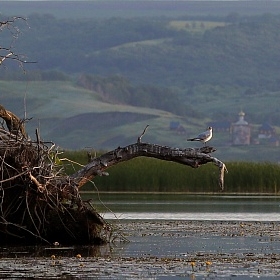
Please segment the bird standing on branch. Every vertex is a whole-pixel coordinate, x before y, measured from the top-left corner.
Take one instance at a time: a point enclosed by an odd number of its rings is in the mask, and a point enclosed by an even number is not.
[[[212,137],[213,133],[212,135],[212,127],[208,127],[208,129],[204,132],[200,133],[197,137],[193,138],[187,139],[187,141],[199,141],[204,143],[204,144],[209,141]]]

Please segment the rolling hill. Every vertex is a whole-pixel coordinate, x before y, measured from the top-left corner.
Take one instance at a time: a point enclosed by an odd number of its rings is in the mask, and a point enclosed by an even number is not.
[[[212,119],[203,117],[199,118],[185,117],[178,116],[166,111],[149,108],[118,104],[112,104],[100,101],[98,93],[79,87],[71,81],[39,82],[0,81],[1,91],[1,104],[18,115],[19,117],[24,118],[26,109],[27,122],[26,127],[31,138],[35,139],[35,128],[39,129],[41,137],[44,141],[52,141],[63,149],[80,149],[110,150],[120,146],[124,146],[135,142],[147,124],[150,126],[142,141],[175,147],[200,147],[201,143],[186,142],[186,138],[194,136],[205,128]],[[279,147],[268,145],[230,146],[231,135],[226,132],[214,132],[214,136],[209,144],[217,148],[215,155],[224,161],[269,161],[278,162],[280,158],[279,153]],[[236,95],[223,100],[222,106],[217,104],[218,99],[215,92],[208,95],[208,102],[200,102],[199,110],[206,111],[210,107],[218,117],[221,111],[226,110],[232,113],[232,120],[237,121],[237,114],[236,107],[231,105],[236,102]],[[277,109],[278,99],[278,93],[270,95],[269,99],[263,95],[263,99],[248,97],[248,117],[250,117],[250,111],[258,107],[260,111],[270,103],[270,109]],[[170,123],[179,123],[185,129],[182,134],[170,129]],[[252,126],[254,137],[256,133],[258,124],[254,123]],[[276,127],[277,132],[280,133],[280,128]]]
[[[52,141],[61,147],[67,149],[82,149],[86,147],[91,147],[97,149],[112,149],[119,145],[122,146],[135,142],[147,124],[150,125],[149,131],[145,136],[146,140],[160,143],[166,145],[184,146],[186,135],[178,135],[168,129],[171,121],[178,121],[190,128],[184,119],[169,112],[155,109],[118,104],[112,104],[99,101],[99,95],[91,91],[78,87],[73,83],[69,81],[57,82],[18,82],[0,81],[0,85],[3,90],[1,97],[1,102],[7,109],[16,113],[19,117],[24,118],[24,107],[26,107],[26,117],[31,119],[27,122],[27,130],[30,136],[34,138],[35,129],[39,128],[41,137],[46,141]],[[200,122],[191,120],[191,122],[201,126]]]

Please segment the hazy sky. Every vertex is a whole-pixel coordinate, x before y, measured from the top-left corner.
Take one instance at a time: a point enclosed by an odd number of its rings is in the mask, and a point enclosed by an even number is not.
[[[241,14],[280,13],[280,0],[276,1],[258,0],[247,1],[243,0],[239,1],[221,0],[217,1],[213,0],[196,0],[192,1],[188,0],[183,1],[179,0],[87,0],[89,1],[79,0],[72,1],[66,0],[49,0],[45,1],[39,0],[17,0],[1,1],[1,5],[0,10],[0,14],[11,15],[19,14],[24,16],[33,13],[50,13],[59,17],[100,17],[121,16],[132,17],[136,15],[168,15],[168,16],[184,14],[201,15],[226,15],[233,12]]]

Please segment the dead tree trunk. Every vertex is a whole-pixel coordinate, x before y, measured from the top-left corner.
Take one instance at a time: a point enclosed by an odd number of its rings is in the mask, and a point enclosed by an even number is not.
[[[129,145],[125,147],[120,147],[101,156],[92,160],[90,163],[71,176],[79,188],[83,186],[87,182],[92,179],[97,175],[109,175],[104,172],[107,168],[117,164],[140,156],[156,158],[162,160],[171,161],[197,168],[202,165],[211,162],[218,166],[220,171],[219,182],[220,190],[224,190],[224,178],[225,164],[216,158],[211,156],[210,153],[216,150],[212,147],[207,146],[199,148],[187,148],[185,149],[173,148],[166,146],[157,145],[157,144],[142,143],[138,141],[137,143]]]
[[[164,160],[173,161],[194,167],[211,162],[218,166],[220,170],[219,183],[222,190],[225,165],[220,161],[209,154],[215,150],[209,146],[198,149],[181,149],[162,146],[154,144],[142,143],[141,139],[146,129],[138,139],[137,143],[124,147],[120,147],[99,157],[94,159],[87,165],[71,176],[66,175],[62,166],[56,164],[57,150],[54,144],[41,142],[38,133],[36,141],[30,140],[26,135],[21,121],[13,114],[0,105],[0,116],[5,120],[7,129],[3,125],[0,131],[0,244],[16,243],[25,244],[50,243],[58,242],[64,244],[87,244],[108,242],[113,231],[109,224],[101,217],[91,204],[82,200],[78,189],[97,175],[106,174],[105,170],[109,167],[119,163],[139,156],[152,157]]]

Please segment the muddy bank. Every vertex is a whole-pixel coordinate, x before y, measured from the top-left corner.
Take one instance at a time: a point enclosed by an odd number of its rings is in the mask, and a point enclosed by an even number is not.
[[[148,278],[157,279],[162,277],[166,279],[176,276],[198,279],[228,277],[234,277],[234,279],[247,279],[243,277],[258,277],[277,278],[280,274],[280,222],[247,222],[173,221],[142,222],[134,221],[117,221],[115,226],[122,228],[122,234],[131,242],[121,242],[116,239],[114,244],[96,247],[69,247],[55,246],[35,248],[10,248],[1,248],[0,278],[17,278],[21,277],[57,279],[91,278],[95,279],[131,279]]]

